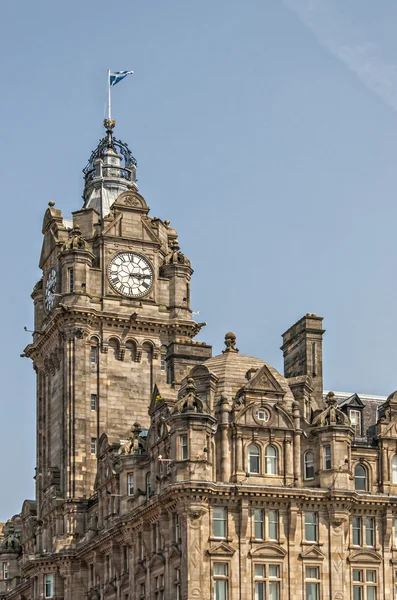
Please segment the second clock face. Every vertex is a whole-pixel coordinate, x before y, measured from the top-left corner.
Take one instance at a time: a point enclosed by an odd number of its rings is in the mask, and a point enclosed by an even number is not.
[[[129,252],[124,252],[116,255],[110,263],[109,268],[108,275],[110,283],[115,290],[121,294],[128,297],[140,297],[146,295],[150,290],[153,284],[153,270],[148,260],[141,255]]]
[[[54,305],[55,296],[57,279],[57,275],[56,271],[53,267],[49,272],[47,278],[44,293],[44,303],[46,312],[49,313],[52,309]]]

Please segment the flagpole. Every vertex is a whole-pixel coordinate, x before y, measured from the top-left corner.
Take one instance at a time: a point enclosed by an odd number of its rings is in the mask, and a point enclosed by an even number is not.
[[[110,81],[110,69],[108,69],[108,119],[110,122],[111,118],[111,100]]]

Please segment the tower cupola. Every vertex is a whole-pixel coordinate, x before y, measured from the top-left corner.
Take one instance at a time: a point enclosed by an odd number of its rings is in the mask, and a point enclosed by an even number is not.
[[[84,201],[84,208],[94,208],[102,218],[109,214],[110,208],[118,196],[129,189],[138,189],[136,182],[136,171],[137,163],[126,143],[116,139],[113,135],[115,124],[115,119],[105,119],[106,136],[100,140],[97,147],[92,153],[87,165],[83,170],[85,181],[83,197]]]

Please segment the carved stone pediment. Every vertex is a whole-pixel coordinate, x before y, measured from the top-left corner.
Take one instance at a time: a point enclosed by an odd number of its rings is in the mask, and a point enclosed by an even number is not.
[[[173,545],[170,549],[169,554],[169,560],[173,560],[178,559],[179,561],[182,555],[182,554],[180,550],[177,546]]]
[[[252,377],[249,381],[244,387],[245,391],[252,390],[277,394],[282,395],[286,394],[285,393],[276,379],[271,372],[267,365],[263,365]]]
[[[151,569],[155,569],[154,568],[163,566],[165,563],[165,561],[163,555],[159,553],[156,553],[151,559],[148,566],[150,570]]]
[[[286,550],[276,543],[272,542],[267,542],[262,544],[261,544],[252,548],[249,553],[252,556],[256,558],[283,558],[286,554]]]
[[[138,565],[135,571],[135,576],[138,577],[141,575],[145,575],[147,570],[143,562],[141,560]]]
[[[382,563],[382,558],[380,554],[374,550],[368,549],[356,550],[352,552],[348,558],[349,563],[368,563],[372,564],[377,563]]]
[[[234,555],[235,551],[232,547],[225,542],[221,542],[221,543],[211,546],[208,551],[208,555],[213,556],[230,556],[230,557]]]
[[[321,551],[319,547],[318,547],[314,545],[306,548],[302,550],[300,554],[300,558],[303,559],[309,559],[322,560],[325,558],[325,554]]]
[[[127,209],[138,212],[142,212],[146,214],[149,212],[149,208],[146,202],[142,196],[135,190],[132,190],[121,193],[117,198],[111,207],[113,209]]]

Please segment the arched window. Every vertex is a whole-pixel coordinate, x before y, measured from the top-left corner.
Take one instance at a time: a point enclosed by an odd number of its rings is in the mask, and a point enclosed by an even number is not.
[[[278,454],[277,449],[273,446],[270,445],[266,447],[265,454],[265,458],[266,474],[273,475],[277,475],[278,471]]]
[[[307,480],[314,479],[315,472],[314,469],[314,453],[310,450],[305,453],[304,458],[304,479]]]
[[[397,483],[397,455],[394,455],[392,459],[392,484]]]
[[[252,474],[260,474],[260,450],[256,444],[250,444],[248,447],[248,472]]]
[[[354,471],[354,475],[355,489],[361,491],[366,491],[368,483],[367,482],[368,477],[367,476],[367,469],[361,464],[357,464]]]

